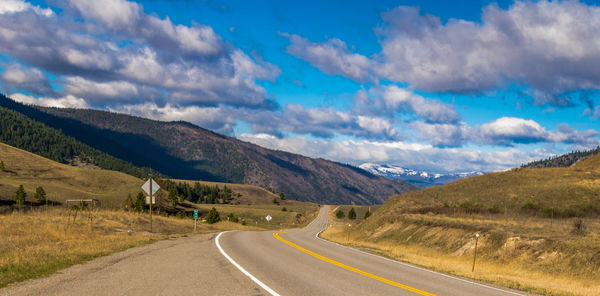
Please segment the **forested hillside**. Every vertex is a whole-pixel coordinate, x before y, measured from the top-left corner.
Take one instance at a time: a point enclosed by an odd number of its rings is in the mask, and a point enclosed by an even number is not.
[[[291,153],[270,150],[256,145],[214,133],[186,122],[162,122],[116,113],[94,110],[46,108],[23,105],[3,96],[0,99],[0,106],[10,109],[24,115],[33,121],[37,121],[94,149],[112,157],[115,162],[119,159],[138,167],[148,167],[160,173],[173,178],[247,184],[261,187],[277,193],[283,193],[292,199],[322,203],[365,204],[382,203],[392,195],[412,190],[414,187],[400,180],[389,180],[383,177],[377,176],[358,168],[321,159],[314,159]],[[106,167],[110,162],[101,162],[99,155],[91,162],[101,167],[131,172],[131,168]],[[68,161],[70,157],[78,156],[87,161],[92,153],[77,153],[67,154],[61,161]],[[20,148],[27,149],[27,145],[20,143]],[[14,124],[21,126],[24,122],[18,121]]]
[[[105,169],[119,171],[138,177],[143,177],[148,175],[151,170],[138,168],[129,163],[102,152],[82,143],[71,137],[65,135],[59,130],[51,128],[41,123],[31,119],[20,113],[0,107],[0,142],[16,147],[65,164],[72,164],[76,161],[90,164]]]
[[[562,155],[557,156],[542,160],[534,161],[524,165],[521,167],[528,168],[535,168],[558,167],[567,167],[600,153],[600,147],[591,150],[585,151],[576,151]]]

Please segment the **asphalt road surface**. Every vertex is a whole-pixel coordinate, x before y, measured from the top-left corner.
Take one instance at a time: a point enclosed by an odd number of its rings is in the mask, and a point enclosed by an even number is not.
[[[323,207],[318,216],[311,224],[299,231],[279,232],[228,232],[221,235],[217,241],[224,253],[253,277],[269,289],[265,293],[278,295],[451,295],[464,296],[475,295],[479,296],[512,295],[519,295],[518,292],[490,286],[445,275],[366,253],[318,238],[317,234],[327,226],[327,207]]]
[[[370,254],[320,239],[316,235],[327,226],[327,207],[323,207],[315,220],[305,228],[291,231],[235,232],[196,235],[158,242],[147,246],[134,248],[62,270],[48,277],[28,281],[0,289],[0,295],[462,295],[519,295],[513,291],[489,286],[444,275]]]

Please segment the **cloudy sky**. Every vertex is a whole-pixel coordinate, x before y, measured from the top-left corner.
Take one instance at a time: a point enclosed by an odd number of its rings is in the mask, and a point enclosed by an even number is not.
[[[17,100],[37,105],[111,110],[161,120],[184,120],[215,131],[271,148],[358,165],[368,161],[436,172],[487,171],[501,170],[555,154],[596,147],[599,143],[600,95],[600,9],[595,2],[559,1],[500,1],[196,1],[54,0],[42,1],[0,0],[0,91]]]

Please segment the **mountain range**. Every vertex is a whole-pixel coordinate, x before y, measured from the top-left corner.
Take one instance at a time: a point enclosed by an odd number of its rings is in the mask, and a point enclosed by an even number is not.
[[[267,149],[257,145],[215,133],[187,122],[165,122],[100,110],[51,108],[25,105],[0,95],[0,107],[20,120],[7,120],[3,122],[0,138],[5,143],[29,151],[34,147],[38,151],[30,151],[66,163],[73,163],[75,159],[93,164],[103,168],[118,170],[125,168],[136,173],[152,171],[172,178],[237,183],[255,185],[297,200],[333,204],[377,204],[385,202],[391,195],[411,191],[415,187],[401,180],[390,180],[355,167],[319,158],[315,159],[291,153]],[[34,145],[35,141],[24,141],[23,138],[40,137],[41,129],[52,136],[41,137],[40,141],[54,141],[53,147],[64,154],[56,158],[54,152],[42,150],[48,145]],[[77,142],[65,148],[60,144],[73,141]],[[52,140],[59,136],[65,139],[60,141]],[[14,134],[13,130],[19,130],[20,134]],[[133,170],[131,166],[144,169]],[[38,129],[34,134],[32,128]]]
[[[422,188],[433,186],[442,185],[464,178],[481,175],[485,173],[476,171],[445,174],[431,173],[424,171],[417,171],[412,169],[402,168],[401,166],[369,163],[364,163],[358,167],[377,175],[382,176],[394,180],[402,180],[415,186]]]

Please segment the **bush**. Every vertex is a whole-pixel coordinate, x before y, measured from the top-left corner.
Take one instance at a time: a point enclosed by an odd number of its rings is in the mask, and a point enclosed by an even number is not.
[[[233,213],[231,213],[227,216],[228,220],[228,221],[236,223],[240,221],[239,220],[237,217],[235,217]]]
[[[285,200],[285,194],[284,193],[280,193],[279,197],[280,197],[281,200]]]
[[[345,215],[343,211],[339,210],[337,212],[336,210],[335,216],[336,214],[336,218],[341,219],[345,218]]]
[[[213,224],[220,221],[220,216],[218,211],[213,207],[207,214],[206,217],[206,222],[209,224]]]
[[[286,206],[285,208],[284,206],[282,209],[283,212],[286,212],[287,210]]]
[[[278,198],[274,198],[273,201],[274,204],[279,205],[280,204],[278,200],[276,199]]]
[[[579,218],[574,220],[573,225],[572,233],[576,235],[584,235],[588,232],[586,232],[586,227],[583,220]]]

